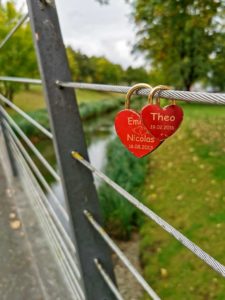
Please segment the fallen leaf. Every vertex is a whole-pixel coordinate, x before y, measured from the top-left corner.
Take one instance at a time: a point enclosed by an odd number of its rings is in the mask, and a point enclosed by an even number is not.
[[[10,222],[10,227],[15,230],[20,228],[21,226],[21,222],[19,220],[15,220]]]

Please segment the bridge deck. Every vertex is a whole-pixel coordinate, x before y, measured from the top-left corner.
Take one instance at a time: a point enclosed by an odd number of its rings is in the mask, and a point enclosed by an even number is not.
[[[13,189],[8,187],[7,181],[0,160],[0,296],[1,300],[22,300],[27,299],[31,300],[60,299],[72,299],[64,281],[54,258],[46,240],[46,238],[32,209],[19,183],[14,180],[13,185]]]

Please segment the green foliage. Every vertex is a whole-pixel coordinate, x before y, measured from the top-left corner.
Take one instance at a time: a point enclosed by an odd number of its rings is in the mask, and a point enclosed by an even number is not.
[[[113,100],[97,101],[99,102],[88,103],[82,102],[84,103],[80,103],[79,108],[81,116],[82,119],[85,120],[93,118],[103,114],[105,114],[114,110],[120,106],[121,105],[121,101],[125,101],[123,99],[117,101]]]
[[[120,142],[117,137],[109,143],[107,151],[107,161],[109,162],[106,167],[105,173],[113,180],[124,188],[133,195],[139,197],[141,193],[140,188],[145,180],[147,173],[147,163],[148,159],[147,157],[137,160]],[[106,226],[114,236],[121,238],[129,238],[131,231],[140,221],[140,216],[136,208],[120,195],[105,184],[102,184],[99,189],[100,201],[101,206]]]
[[[224,91],[225,89],[224,64],[225,66],[225,35],[220,34],[222,35],[216,36],[214,41],[215,45],[215,49],[210,59],[211,63],[211,67],[210,71],[208,75],[208,79],[206,83],[208,83],[212,85],[212,87],[218,91]]]
[[[70,46],[66,48],[67,57],[70,65],[71,74],[73,79],[77,80],[79,78],[80,70],[80,66],[78,65],[78,61],[76,60],[74,56],[74,52],[72,48]]]
[[[118,64],[113,63],[103,56],[99,57],[93,56],[88,56],[83,54],[79,51],[75,51],[70,45],[67,49],[67,54],[73,78],[73,80],[80,82],[96,83],[103,84],[120,84],[125,82],[129,84],[133,84],[139,82],[148,82],[149,78],[149,74],[144,67],[132,68],[134,67],[129,67],[125,70]]]
[[[28,23],[22,26],[4,46],[1,50],[0,55],[0,76],[34,77],[38,76],[38,71],[34,49],[32,39],[30,28]],[[15,25],[22,16],[22,12],[17,10],[15,4],[13,0],[9,0],[4,4],[0,4],[0,40],[3,40],[9,32]],[[0,92],[4,94],[8,98],[12,99],[15,92],[22,86],[14,83],[5,83],[0,83]]]
[[[43,135],[40,131],[39,129],[38,129],[33,125],[21,116],[17,114],[13,116],[13,118],[19,126],[25,133],[28,137],[37,138]],[[28,115],[47,129],[49,130],[50,128],[48,116],[46,109],[41,109],[31,112],[29,112]]]
[[[138,82],[149,82],[149,80],[152,84],[151,78],[150,80],[149,75],[145,68],[141,67],[138,68],[128,67],[124,76],[125,81],[130,85],[131,85]]]
[[[114,110],[120,106],[122,101],[125,101],[123,100],[117,99],[115,100],[97,101],[92,103],[84,102],[80,103],[79,108],[80,113],[82,120],[87,120],[105,114]],[[35,138],[39,138],[41,133],[37,128],[27,121],[22,117],[20,115],[16,114],[17,115],[13,115],[14,120],[15,120],[22,130],[30,137]],[[38,110],[30,112],[28,112],[28,115],[45,127],[45,128],[50,129],[48,116],[46,109],[38,109]]]
[[[121,83],[123,76],[124,71],[120,65],[111,63],[109,60],[104,57],[93,57],[92,56],[91,61],[94,66],[95,71],[93,79],[94,82],[105,84],[104,83],[118,84]]]
[[[184,1],[164,0],[157,1],[153,0],[134,0],[132,2],[134,19],[139,29],[138,38],[135,49],[145,53],[151,64],[153,75],[158,72],[160,79],[162,78],[165,83],[189,90],[193,83],[203,80],[208,81],[220,88],[224,88],[225,76],[223,69],[225,63],[224,46],[225,29],[223,20],[225,5],[224,1],[199,0],[195,1],[188,0]]]
[[[74,51],[70,45],[67,49],[67,53],[73,78],[76,81],[92,83],[108,83],[115,84],[121,82],[124,72],[121,66],[113,63],[104,57],[100,57],[92,56],[90,57],[84,54],[79,51]]]

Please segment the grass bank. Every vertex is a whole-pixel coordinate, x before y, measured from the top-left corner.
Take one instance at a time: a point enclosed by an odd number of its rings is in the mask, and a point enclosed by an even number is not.
[[[148,175],[145,182],[144,203],[210,254],[224,264],[225,260],[224,250],[225,246],[223,235],[225,228],[225,145],[225,107],[219,107],[184,104],[185,119],[179,131],[169,139],[155,152],[149,157],[148,168]],[[220,300],[224,299],[225,291],[224,279],[209,267],[202,262],[172,237],[151,221],[145,220],[140,229],[141,241],[141,260],[144,270],[145,277],[151,285],[163,299],[174,300],[191,300],[215,299]],[[145,299],[149,299],[146,295]]]
[[[30,86],[30,90],[22,90],[18,92],[15,96],[14,103],[20,107],[22,109],[27,112],[35,111],[41,109],[45,109],[46,107],[44,99],[44,97],[42,89],[40,86]],[[78,103],[82,103],[86,102],[90,103],[101,101],[112,100],[118,98],[118,94],[111,93],[107,93],[95,91],[81,90],[77,90],[76,92]]]
[[[77,91],[79,109],[82,120],[87,120],[95,118],[110,112],[118,108],[118,107],[125,101],[114,94],[108,94],[96,92],[88,91]],[[23,110],[30,116],[37,121],[46,128],[49,129],[49,121],[48,116],[40,87],[34,87],[29,91],[23,91],[17,94],[14,103]],[[31,124],[22,117],[13,111],[14,110],[8,109],[17,123],[26,134],[30,137],[38,139],[42,137],[42,133]]]
[[[140,197],[142,193],[141,188],[146,177],[148,169],[148,158],[146,157],[140,160],[136,158],[124,148],[120,141],[116,138],[109,143],[107,151],[107,159],[108,163],[106,167],[105,172],[111,179],[115,181],[125,189],[136,197]],[[107,229],[115,237],[125,239],[129,239],[132,230],[136,230],[139,226],[141,221],[141,214],[125,199],[106,184],[102,184],[99,189],[100,202]]]

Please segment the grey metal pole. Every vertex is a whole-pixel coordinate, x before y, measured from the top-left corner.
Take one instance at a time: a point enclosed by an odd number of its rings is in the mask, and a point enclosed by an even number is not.
[[[94,259],[98,258],[114,282],[115,281],[111,259],[111,252],[102,239],[93,230],[83,214],[84,209],[88,209],[101,222],[98,199],[91,172],[71,158],[71,151],[77,149],[88,160],[87,149],[75,94],[73,90],[59,87],[56,84],[56,80],[67,81],[71,81],[71,77],[62,38],[55,4],[53,0],[27,0],[29,13],[35,46],[39,62],[42,80],[44,87],[49,115],[54,139],[54,144],[62,180],[65,198],[69,207],[76,245],[78,252],[85,293],[87,300],[114,300],[115,296],[108,288],[95,266]]]
[[[18,172],[15,158],[13,154],[13,153],[10,141],[8,135],[8,131],[3,121],[4,120],[4,116],[1,110],[1,105],[0,107],[0,125],[2,129],[2,132],[3,134],[6,147],[9,160],[13,176],[16,177],[18,176]]]

